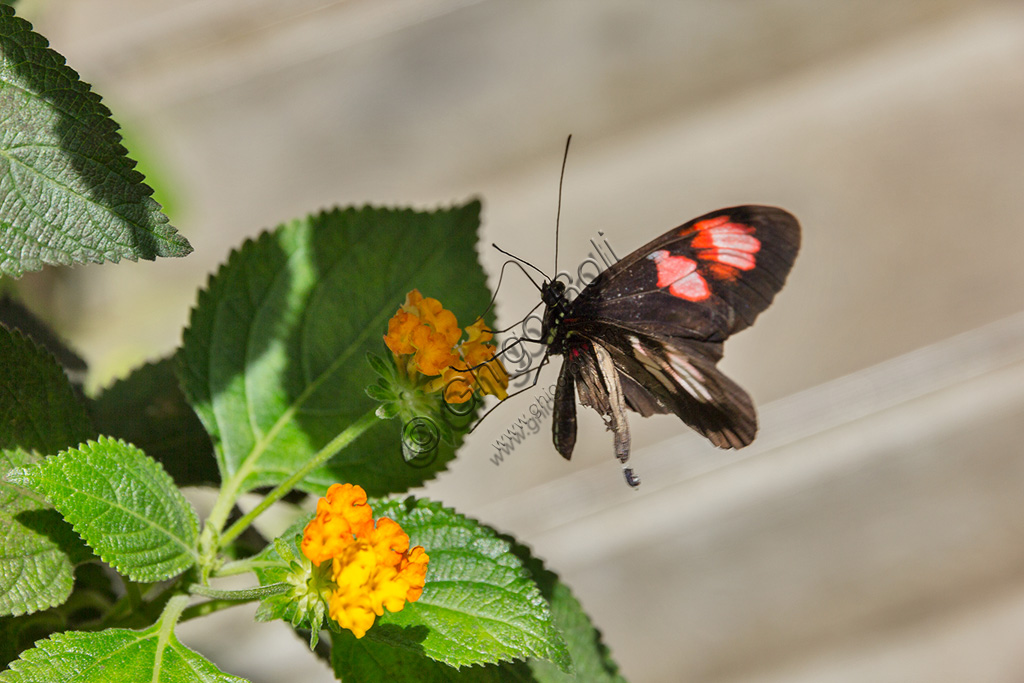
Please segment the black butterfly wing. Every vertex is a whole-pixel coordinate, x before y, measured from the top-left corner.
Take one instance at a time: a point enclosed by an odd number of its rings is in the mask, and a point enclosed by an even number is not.
[[[673,413],[719,448],[742,448],[752,441],[757,431],[756,413],[749,394],[716,368],[717,357],[697,342],[687,342],[669,338],[664,339],[644,338],[638,335],[628,335],[629,346],[615,345],[609,347],[619,371],[619,377],[627,407],[645,417],[658,413]]]
[[[567,419],[562,417],[570,415],[575,436],[575,407],[558,400],[558,395],[566,385],[571,393],[574,383],[581,404],[591,407],[604,417],[608,428],[616,432],[624,431],[625,452],[620,450],[617,437],[616,453],[624,463],[623,453],[628,457],[628,428],[619,414],[627,408],[646,417],[656,414],[674,414],[716,446],[722,448],[741,448],[752,442],[757,430],[756,414],[751,400],[744,390],[717,369],[716,364],[721,355],[721,344],[669,338],[655,338],[635,330],[593,322],[576,329],[573,336],[576,341],[567,355],[556,393],[555,422],[555,444],[564,457],[569,457],[572,449],[564,450],[559,442],[559,434],[566,432]],[[604,353],[612,363],[602,368],[598,359]]]
[[[576,368],[567,357],[563,362],[556,387],[553,411],[553,441],[557,451],[566,459],[570,459],[575,446],[577,431],[575,385]]]
[[[580,320],[627,324],[635,331],[657,337],[670,337],[718,342],[752,324],[760,312],[766,308],[783,285],[795,259],[800,243],[800,227],[796,218],[784,210],[772,207],[747,205],[713,211],[671,230],[625,257],[600,274],[572,303],[564,324],[570,327]]]
[[[593,408],[606,419],[611,415],[613,403],[625,403],[614,398],[622,392],[618,385],[611,387],[601,372],[599,358],[592,344],[585,342],[572,345],[566,352],[555,391],[553,416],[553,439],[557,450],[567,460],[571,458],[576,438],[576,395],[578,391],[580,403]],[[609,367],[606,359],[604,365]]]
[[[630,454],[630,434],[626,416],[627,400],[620,380],[622,376],[611,352],[600,343],[589,343],[581,340],[568,350],[560,375],[555,395],[553,433],[555,447],[566,459],[570,459],[575,444],[576,428],[575,398],[574,393],[578,392],[580,404],[593,408],[602,416],[608,429],[613,432],[616,457],[622,462],[626,482],[633,487],[639,485],[640,481],[626,464]]]

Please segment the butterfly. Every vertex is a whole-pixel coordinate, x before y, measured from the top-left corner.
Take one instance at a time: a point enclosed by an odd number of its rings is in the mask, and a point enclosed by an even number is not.
[[[645,416],[672,413],[719,448],[741,448],[752,442],[758,429],[755,409],[747,393],[717,368],[726,338],[750,326],[782,288],[799,249],[801,232],[797,218],[780,208],[746,205],[712,211],[665,233],[604,270],[570,302],[564,281],[547,279],[540,289],[544,310],[540,341],[547,345],[541,366],[554,354],[564,358],[553,399],[553,442],[560,455],[571,459],[577,434],[576,401],[597,411],[614,435],[614,448],[629,486],[639,486],[639,479],[627,464],[631,448],[627,409]]]

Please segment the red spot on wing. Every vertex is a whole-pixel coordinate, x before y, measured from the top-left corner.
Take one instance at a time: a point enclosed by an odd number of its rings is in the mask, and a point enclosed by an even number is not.
[[[729,222],[729,216],[720,216],[695,223],[693,228],[697,233],[691,242],[699,259],[710,262],[708,269],[715,278],[732,280],[738,276],[740,270],[747,271],[756,268],[756,254],[761,250],[761,242],[754,235],[756,229],[747,225]]]
[[[700,301],[710,297],[710,290],[706,281],[697,270],[697,265],[695,261],[684,256],[673,256],[666,250],[657,250],[647,256],[656,263],[658,277],[657,287],[668,287],[669,293],[676,297],[692,301]]]

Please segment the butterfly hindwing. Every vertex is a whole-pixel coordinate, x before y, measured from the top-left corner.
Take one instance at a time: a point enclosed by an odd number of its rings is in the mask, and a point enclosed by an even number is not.
[[[562,373],[575,376],[581,404],[591,407],[604,417],[609,428],[614,430],[615,402],[606,377],[600,374],[594,354],[579,352],[580,348],[600,349],[608,354],[616,372],[616,385],[620,387],[625,407],[646,417],[656,414],[674,414],[720,448],[740,448],[749,444],[756,434],[757,422],[752,402],[744,390],[717,369],[716,364],[721,356],[721,344],[672,338],[655,338],[638,331],[593,322],[574,331],[573,337],[578,340],[567,354],[588,361],[572,364],[567,357]]]
[[[741,448],[752,442],[757,430],[757,421],[752,402],[744,390],[716,368],[717,358],[703,350],[699,342],[689,343],[671,339],[657,340],[630,334],[628,349],[615,347],[613,356],[620,369],[620,379],[628,408],[645,416],[655,413],[673,413],[719,448]]]

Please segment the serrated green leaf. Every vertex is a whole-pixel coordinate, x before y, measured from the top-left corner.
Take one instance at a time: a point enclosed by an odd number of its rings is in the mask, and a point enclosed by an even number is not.
[[[573,662],[574,674],[565,673],[549,661],[531,660],[527,663],[537,683],[568,683],[572,681],[585,681],[589,683],[626,683],[624,678],[618,674],[618,667],[601,638],[601,633],[594,626],[569,588],[552,572],[546,569],[540,560],[532,556],[528,548],[515,542],[511,537],[504,537],[513,543],[512,551],[521,559],[546,600],[550,605],[554,621],[566,643]]]
[[[159,623],[144,631],[113,629],[92,633],[82,632],[69,632],[58,634],[40,642],[33,648],[24,652],[8,671],[0,672],[0,683],[114,683],[158,682],[163,683],[247,683],[244,679],[223,673],[208,660],[181,644],[172,632],[163,632]]]
[[[116,124],[99,98],[40,36],[8,6],[0,6],[0,164],[0,272],[17,276],[46,264],[63,265],[165,256],[185,256],[193,249],[169,223],[121,145]]]
[[[431,658],[455,667],[531,658],[550,660],[564,670],[571,670],[571,659],[544,598],[506,541],[499,538],[493,530],[436,503],[410,500],[373,505],[374,515],[392,518],[409,534],[412,543],[424,546],[430,558],[423,595],[398,613],[386,612],[366,637],[395,636],[396,629],[379,629],[378,625],[400,626],[411,647],[418,649]]]
[[[52,328],[18,300],[0,292],[0,325],[10,330],[16,330],[52,355],[68,376],[73,386],[79,387],[84,379],[87,368],[86,362],[62,340]]]
[[[525,662],[506,662],[458,669],[427,657],[420,651],[407,647],[395,646],[367,637],[356,639],[348,630],[341,633],[332,633],[332,668],[338,678],[346,683],[376,683],[383,680],[392,683],[505,683],[509,681],[525,683],[537,681]]]
[[[217,483],[219,476],[209,436],[180,389],[173,359],[165,359],[136,369],[126,378],[118,381],[101,393],[88,407],[98,433],[122,439],[140,448],[149,456],[161,463],[179,486],[199,485]]]
[[[71,529],[41,497],[8,481],[5,477],[10,470],[28,465],[40,456],[57,452],[94,435],[88,419],[66,376],[52,356],[18,333],[0,327],[0,426],[0,526],[0,615],[16,615],[33,612],[57,605],[66,600],[72,588],[74,564],[89,555]]]
[[[136,447],[108,437],[100,437],[98,441],[87,443],[41,462],[24,473],[20,481],[44,494],[103,560],[134,581],[152,582],[173,577],[191,567],[197,560],[198,520],[196,514],[169,476],[159,465]]]
[[[245,465],[247,474],[243,489],[274,484],[287,477],[338,434],[375,407],[364,389],[378,378],[366,358],[367,351],[382,351],[387,322],[412,288],[439,299],[465,323],[484,310],[490,297],[474,249],[481,205],[475,201],[464,206],[429,213],[375,208],[335,210],[290,223],[247,243],[233,254],[200,295],[180,352],[183,388],[213,438],[224,481]],[[321,490],[337,480],[358,483],[372,495],[404,490],[434,476],[454,455],[454,446],[442,443],[435,458],[410,465],[401,456],[400,424],[396,421],[378,423],[305,482],[309,490]]]
[[[16,617],[0,617],[0,670],[4,670],[23,651],[33,646],[35,642],[59,631],[74,630],[94,627],[98,619],[105,615],[123,593],[123,582],[99,562],[83,562],[76,567],[74,586],[70,598],[60,605],[41,611]],[[116,577],[117,589],[113,588]],[[59,517],[56,511],[52,511],[55,516]],[[68,524],[69,532],[74,535]]]
[[[10,616],[0,617],[0,671],[7,669],[10,662],[16,659],[21,652],[33,646],[36,641],[49,636],[53,633],[65,629],[66,625],[60,615],[56,613],[50,613],[52,609],[16,617]]]
[[[94,433],[85,410],[60,366],[51,354],[39,347],[20,333],[0,326],[0,425],[0,450],[17,450],[38,455],[54,454],[69,445],[78,443]]]

